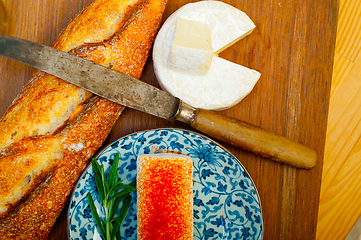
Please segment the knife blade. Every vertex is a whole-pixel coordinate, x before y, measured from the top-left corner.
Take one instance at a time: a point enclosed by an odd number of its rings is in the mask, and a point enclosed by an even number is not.
[[[158,117],[169,119],[174,116],[178,108],[179,100],[169,94],[139,80],[124,74],[89,61],[50,47],[33,42],[14,38],[7,36],[1,36],[0,53],[4,56],[23,63],[48,73],[85,89],[97,95],[125,106],[149,113]]]
[[[210,136],[252,152],[275,161],[295,167],[309,169],[315,166],[317,159],[316,151],[306,146],[279,135],[264,130],[251,124],[207,110],[195,108],[183,102],[179,99],[153,86],[124,74],[68,53],[37,43],[8,36],[0,35],[0,55],[23,63],[48,73],[82,88],[104,98],[122,105],[168,120],[177,120],[189,124],[194,128]]]

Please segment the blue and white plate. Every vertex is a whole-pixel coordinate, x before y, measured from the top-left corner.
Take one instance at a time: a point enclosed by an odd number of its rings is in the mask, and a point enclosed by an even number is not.
[[[197,133],[183,129],[163,128],[133,133],[121,138],[105,148],[96,158],[103,164],[107,175],[116,153],[120,154],[118,173],[125,183],[129,183],[136,179],[136,160],[138,155],[143,154],[162,152],[178,152],[189,155],[193,160],[193,179],[194,209],[193,213],[194,225],[194,240],[237,239],[263,239],[263,218],[259,195],[255,186],[248,172],[234,156],[214,141]],[[74,240],[101,239],[90,209],[87,198],[87,193],[91,192],[101,219],[105,215],[99,202],[99,198],[96,188],[91,164],[79,179],[72,196],[68,211],[68,230],[69,238]],[[136,216],[136,193],[133,191],[133,200],[126,217],[121,228],[122,239],[135,240],[137,223]]]

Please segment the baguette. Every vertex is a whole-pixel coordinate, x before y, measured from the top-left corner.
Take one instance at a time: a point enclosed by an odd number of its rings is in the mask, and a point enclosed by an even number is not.
[[[63,208],[76,182],[89,160],[102,144],[124,107],[101,98],[51,75],[37,71],[26,85],[0,120],[0,239],[45,239]],[[75,18],[62,33],[53,46],[57,49],[71,53],[137,78],[140,76],[162,18],[166,0],[95,0]]]

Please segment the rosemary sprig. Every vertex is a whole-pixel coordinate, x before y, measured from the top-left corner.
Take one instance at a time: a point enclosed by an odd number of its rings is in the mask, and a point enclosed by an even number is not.
[[[117,168],[119,160],[119,152],[115,156],[107,181],[105,176],[103,163],[100,165],[93,157],[92,161],[92,165],[95,176],[96,187],[100,197],[105,213],[105,221],[99,217],[95,207],[94,201],[90,193],[87,195],[91,211],[101,235],[104,240],[121,240],[120,231],[120,226],[125,217],[132,200],[130,193],[135,190],[136,181],[134,181],[128,185],[122,184],[123,180],[120,179],[117,173]],[[116,214],[122,202],[123,204],[117,217]]]

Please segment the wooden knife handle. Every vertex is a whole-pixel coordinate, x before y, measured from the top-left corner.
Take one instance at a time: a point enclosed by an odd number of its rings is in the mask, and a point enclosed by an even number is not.
[[[255,126],[230,117],[224,116],[218,113],[209,110],[197,109],[197,113],[191,126],[196,129],[208,135],[230,144],[237,146],[265,157],[270,158],[278,162],[290,165],[299,168],[309,169],[315,166],[317,159],[317,154],[315,150],[284,137],[272,133]]]

